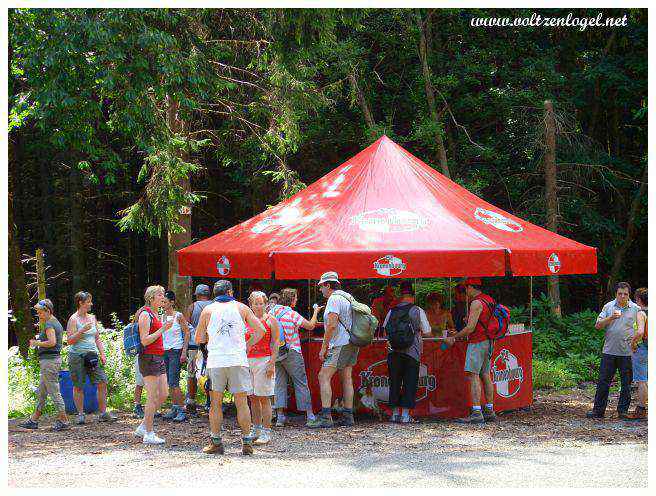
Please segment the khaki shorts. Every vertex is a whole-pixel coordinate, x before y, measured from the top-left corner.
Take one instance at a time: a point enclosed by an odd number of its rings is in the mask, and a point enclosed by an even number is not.
[[[77,353],[69,353],[68,360],[70,375],[74,386],[80,389],[84,388],[86,376],[88,376],[91,384],[96,385],[100,383],[107,383],[107,377],[104,371],[104,367],[100,363],[100,358],[97,366],[91,370],[87,369],[84,365],[84,357],[86,352],[81,354]]]
[[[327,352],[326,357],[323,363],[322,367],[333,367],[340,371],[345,368],[354,366],[356,364],[359,351],[359,348],[349,343],[348,344],[331,348]]]
[[[490,363],[493,346],[491,340],[487,340],[477,343],[469,343],[467,347],[464,371],[476,374],[490,373]]]
[[[229,392],[233,394],[242,393],[252,394],[252,382],[250,373],[248,367],[240,366],[233,366],[231,367],[225,367],[211,368],[207,369],[208,377],[211,381],[211,385],[212,391],[219,392],[223,392],[228,387]]]
[[[262,357],[248,358],[250,374],[253,386],[253,394],[256,396],[269,397],[274,395],[275,389],[275,368],[273,374],[270,378],[266,376],[267,367],[271,357]]]

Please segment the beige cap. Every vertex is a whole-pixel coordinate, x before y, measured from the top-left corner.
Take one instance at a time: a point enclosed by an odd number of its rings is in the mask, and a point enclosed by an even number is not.
[[[330,281],[339,282],[337,272],[327,272],[323,274],[322,274],[318,283],[316,284],[320,285]]]

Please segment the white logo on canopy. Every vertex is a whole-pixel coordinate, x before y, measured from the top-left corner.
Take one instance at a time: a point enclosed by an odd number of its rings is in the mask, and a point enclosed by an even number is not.
[[[560,261],[558,256],[556,253],[552,253],[549,257],[547,262],[549,270],[553,273],[557,273],[560,271],[561,265],[561,261]]]
[[[383,233],[398,232],[406,232],[418,230],[428,226],[429,220],[414,212],[389,208],[382,208],[375,210],[369,211],[356,215],[351,218],[351,224],[356,224],[362,231]]]
[[[229,259],[225,256],[221,256],[217,262],[216,267],[217,267],[217,271],[219,275],[224,276],[228,275],[230,272],[231,267]]]
[[[373,267],[376,272],[381,275],[386,276],[393,276],[397,275],[401,273],[407,268],[407,264],[401,259],[392,255],[387,255],[380,258],[374,262]]]
[[[502,214],[481,208],[477,208],[474,215],[477,219],[488,225],[490,225],[500,230],[517,233],[523,231],[523,227],[517,222],[502,215]]]

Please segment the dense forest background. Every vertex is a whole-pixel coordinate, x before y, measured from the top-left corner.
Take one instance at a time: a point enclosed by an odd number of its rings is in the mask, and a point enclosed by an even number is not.
[[[10,302],[17,332],[29,319],[24,300],[35,297],[33,252],[43,247],[48,271],[47,292],[62,319],[73,311],[72,295],[79,290],[91,290],[100,319],[115,311],[124,319],[138,306],[148,283],[171,281],[173,250],[245,220],[321,177],[385,133],[409,151],[491,203],[539,225],[547,225],[545,198],[545,100],[552,100],[555,111],[558,232],[598,248],[598,275],[560,277],[563,313],[597,308],[608,295],[608,281],[627,280],[635,287],[647,284],[647,10],[602,10],[605,17],[629,16],[625,28],[472,28],[472,17],[530,17],[533,10],[178,10],[19,9],[9,11],[9,222]],[[596,17],[600,10],[535,11],[544,16]],[[508,292],[521,289],[525,299],[526,279],[508,282]],[[535,292],[545,291],[545,278],[535,278]],[[191,207],[191,216],[178,214],[183,206]]]

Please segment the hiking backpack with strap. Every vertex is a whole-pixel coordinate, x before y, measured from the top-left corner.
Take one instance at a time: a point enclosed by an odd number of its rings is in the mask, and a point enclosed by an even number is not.
[[[493,341],[501,339],[505,337],[508,331],[510,318],[510,310],[505,306],[496,302],[490,297],[491,302],[481,298],[478,299],[489,308],[490,312],[489,320],[483,324],[487,338]]]
[[[123,332],[123,347],[127,356],[131,357],[135,357],[143,352],[143,347],[140,336],[139,331],[138,318],[136,321],[131,323],[124,327]],[[151,312],[144,309],[149,315],[152,323],[153,316]]]
[[[349,342],[355,346],[362,347],[369,345],[373,341],[374,333],[378,325],[378,321],[376,317],[372,315],[370,307],[355,300],[353,296],[341,290],[337,290],[332,294],[337,294],[343,297],[349,301],[351,308],[351,314],[352,324],[350,330],[343,324],[340,318],[340,323],[346,328],[349,333]]]
[[[385,330],[390,347],[395,351],[403,351],[408,349],[413,344],[415,337],[415,331],[412,325],[411,319],[409,314],[414,305],[409,304],[391,309],[387,323],[385,326]]]

